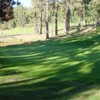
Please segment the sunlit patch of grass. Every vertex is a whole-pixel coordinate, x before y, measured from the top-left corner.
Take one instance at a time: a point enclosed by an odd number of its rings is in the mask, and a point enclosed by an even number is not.
[[[6,36],[20,34],[26,34],[33,33],[33,35],[35,31],[34,30],[34,25],[31,25],[29,28],[27,25],[22,27],[17,27],[13,29],[5,30],[0,30],[0,36]],[[64,29],[64,23],[62,23],[60,22],[58,26],[58,32],[62,29]],[[49,29],[51,31],[48,31],[54,35],[52,32],[54,32],[54,25],[55,27],[54,23],[53,26],[50,22]],[[43,33],[45,33],[45,27],[43,27]],[[52,28],[53,28],[53,29],[52,30]],[[35,34],[36,34],[36,33],[35,32]],[[39,33],[38,32],[38,34],[39,34]]]
[[[19,34],[27,34],[25,33],[29,34],[27,33],[33,33],[34,32],[34,28],[32,27],[19,27],[12,29],[8,30],[4,30],[3,33],[0,34],[0,36],[6,36]]]

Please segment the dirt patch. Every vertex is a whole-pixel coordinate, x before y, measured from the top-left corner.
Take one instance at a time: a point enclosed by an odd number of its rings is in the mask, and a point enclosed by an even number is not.
[[[17,35],[13,36],[1,37],[0,40],[0,46],[4,46],[13,45],[24,44],[27,43],[25,44],[30,43],[36,41],[40,41],[38,40],[44,41],[46,36],[45,35],[45,34],[40,35],[28,34],[24,34],[22,35]]]
[[[0,37],[0,47],[3,46],[13,45],[24,44],[31,44],[31,42],[38,41],[42,41],[46,40],[46,34],[38,35],[40,34],[21,34],[17,35],[13,35],[4,37]],[[88,33],[96,29],[92,27],[83,27],[81,31],[80,31],[78,34],[76,29],[74,29],[70,30],[70,36],[79,35],[83,35]],[[66,34],[65,30],[61,29],[63,30],[59,30],[58,33],[59,34],[58,37],[60,37],[64,35],[66,38]],[[54,39],[55,35],[54,32],[53,33],[49,33],[49,37],[52,38],[53,37]]]

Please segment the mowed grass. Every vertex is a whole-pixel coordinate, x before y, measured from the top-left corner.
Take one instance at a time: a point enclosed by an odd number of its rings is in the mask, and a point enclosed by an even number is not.
[[[21,27],[22,26],[18,27],[12,29],[0,30],[0,37],[5,36],[13,35],[22,34],[30,34],[31,33],[36,34],[34,30],[34,25],[33,24],[31,25],[32,24],[28,25]],[[49,26],[49,31],[50,33],[55,32],[54,29],[55,25],[50,23]],[[60,22],[58,26],[58,30],[64,29],[65,27],[64,28],[64,23]],[[45,33],[45,24],[43,27],[43,31],[42,29],[43,33]],[[38,35],[40,33],[39,30],[40,27],[38,27],[38,33],[39,31]]]
[[[6,36],[19,34],[23,34],[34,33],[34,29],[31,25],[31,27],[17,27],[13,29],[5,30],[2,32],[2,29],[0,32],[0,36]]]
[[[31,44],[29,45],[25,45],[2,47],[0,49],[0,100],[100,100],[100,34],[98,34],[98,35],[77,37],[71,38],[63,38],[45,41],[43,42],[39,41]]]

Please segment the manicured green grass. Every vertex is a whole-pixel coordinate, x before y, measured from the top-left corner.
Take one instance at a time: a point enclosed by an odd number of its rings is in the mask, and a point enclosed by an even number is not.
[[[25,34],[34,33],[34,25],[26,25],[28,26],[21,27],[17,27],[13,29],[5,30],[4,31],[0,30],[0,36],[6,36],[20,34]],[[58,26],[58,30],[63,29],[64,29],[64,23],[62,23],[60,22]],[[51,27],[55,27],[54,23],[53,26],[50,22],[49,26],[49,30],[50,34],[52,31],[53,30],[54,32],[54,28],[52,29],[53,28]],[[45,27],[43,27],[43,33],[45,33]]]
[[[0,32],[0,36],[6,36],[19,34],[23,34],[34,33],[34,29],[31,25],[31,27],[18,27],[13,29],[5,30],[4,29],[3,34],[1,30]]]
[[[95,35],[91,36],[86,36],[70,38],[63,38],[45,41],[43,42],[39,41],[30,45],[23,45],[15,46],[1,47],[0,50],[0,100],[100,100],[100,35]]]

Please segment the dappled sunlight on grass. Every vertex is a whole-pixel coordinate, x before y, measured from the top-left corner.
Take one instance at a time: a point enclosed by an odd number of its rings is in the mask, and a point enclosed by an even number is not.
[[[88,36],[83,39],[82,37],[76,38],[73,41],[73,38],[67,39],[67,38],[44,41],[44,42],[39,41],[30,45],[23,45],[15,46],[1,47],[0,50],[0,92],[1,90],[0,95],[1,100],[13,100],[18,100],[16,99],[23,100],[71,100],[69,99],[76,100],[83,100],[81,99],[89,100],[87,99],[88,97],[89,99],[91,95],[97,96],[93,93],[99,91],[100,91],[100,77],[99,79],[100,73],[100,67],[99,69],[100,63],[100,44],[99,46],[100,41],[98,37],[100,38],[100,34],[96,36],[94,36],[89,39],[88,40]],[[86,99],[86,92],[87,94],[88,92],[87,97]],[[99,42],[96,45],[95,42]],[[96,88],[95,90],[93,89]]]

